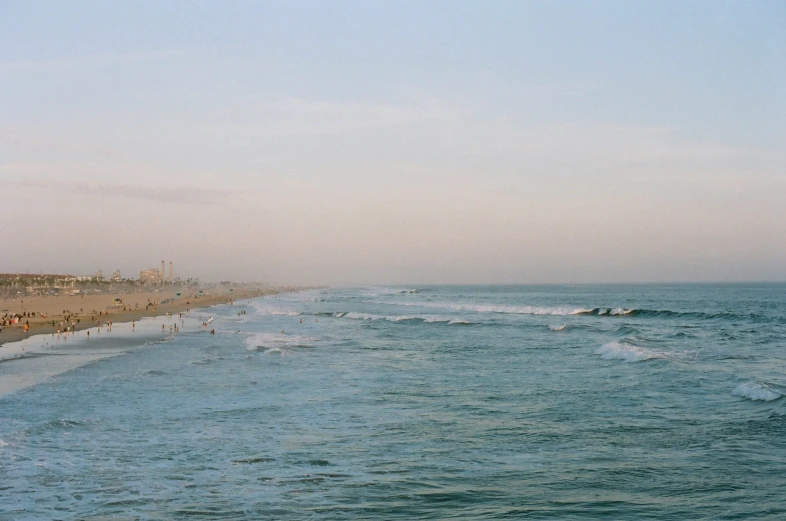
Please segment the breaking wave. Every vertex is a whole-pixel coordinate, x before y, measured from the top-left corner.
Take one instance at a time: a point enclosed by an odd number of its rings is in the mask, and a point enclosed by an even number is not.
[[[456,318],[444,316],[432,315],[381,315],[369,313],[353,312],[336,312],[334,313],[318,313],[318,315],[354,320],[375,321],[404,322],[439,323],[454,325],[471,325],[477,323],[464,318]]]
[[[738,385],[732,392],[732,395],[756,401],[772,401],[784,396],[783,392],[774,389],[764,384],[756,382],[749,382]]]
[[[445,302],[424,302],[410,301],[404,302],[373,300],[364,300],[363,303],[395,306],[427,308],[480,313],[516,314],[537,315],[567,316],[636,317],[648,318],[652,317],[669,318],[689,318],[709,320],[714,319],[740,319],[763,320],[762,316],[754,313],[742,314],[726,311],[716,313],[693,311],[677,311],[665,309],[610,307],[601,306],[597,307],[554,306],[520,306],[477,303],[478,304]]]
[[[665,353],[649,349],[626,342],[613,341],[603,345],[594,352],[606,360],[622,360],[629,363],[664,358]]]
[[[547,327],[552,331],[562,331],[568,328],[568,324],[552,324]]]

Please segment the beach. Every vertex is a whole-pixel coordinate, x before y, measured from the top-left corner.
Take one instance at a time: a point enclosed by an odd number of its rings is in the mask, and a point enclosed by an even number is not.
[[[28,296],[0,298],[0,314],[35,315],[22,317],[18,323],[0,327],[0,358],[2,358],[2,345],[18,341],[37,334],[65,333],[65,329],[80,331],[102,324],[137,321],[143,318],[183,312],[189,309],[206,307],[240,300],[301,289],[293,286],[282,286],[278,287],[236,284],[229,286],[217,286],[206,289],[176,287],[155,290],[151,289],[138,292],[110,292],[99,294],[60,295],[54,296]],[[25,324],[29,324],[29,330],[25,332]]]
[[[101,359],[122,354],[142,343],[171,339],[173,334],[190,332],[209,331],[207,320],[211,320],[205,308],[303,289],[294,286],[266,287],[246,285],[234,285],[230,287],[214,287],[207,289],[186,291],[182,288],[167,290],[67,296],[44,296],[0,299],[0,311],[26,315],[18,323],[4,327],[0,335],[0,364],[13,362],[13,368],[6,367],[0,379],[0,397],[37,384],[51,377]]]

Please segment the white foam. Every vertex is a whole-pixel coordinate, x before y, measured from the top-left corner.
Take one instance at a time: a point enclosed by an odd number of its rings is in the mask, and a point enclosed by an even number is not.
[[[567,324],[562,324],[554,325],[556,324],[552,324],[548,326],[549,329],[553,331],[562,331],[566,329],[567,328]]]
[[[593,309],[578,308],[572,307],[548,307],[526,306],[518,306],[487,304],[474,304],[443,302],[405,302],[383,301],[364,301],[364,303],[398,306],[415,307],[419,307],[457,311],[466,311],[480,313],[517,314],[566,316],[592,312]]]
[[[371,320],[369,321],[384,320],[394,322],[418,319],[420,317],[408,315],[397,316],[399,315],[389,316],[355,312],[338,312],[333,315],[337,318],[345,318],[355,320]]]
[[[9,443],[4,442],[1,438],[0,440],[0,447],[5,446],[9,445],[7,444]]]
[[[337,318],[343,318],[355,320],[364,320],[373,321],[382,320],[392,322],[398,322],[414,320],[420,320],[426,323],[470,324],[474,323],[465,319],[456,319],[444,316],[430,315],[383,315],[355,312],[337,312],[332,315]]]
[[[732,395],[745,398],[756,401],[772,401],[782,397],[782,393],[772,389],[766,385],[755,382],[748,382],[739,385],[732,391]]]
[[[387,317],[373,314],[354,312],[339,313],[334,314],[338,318],[346,318],[356,320],[383,320]]]
[[[654,359],[664,358],[665,353],[660,352],[631,344],[623,342],[613,341],[603,345],[596,350],[595,354],[601,355],[601,358],[608,360],[622,360],[626,362],[636,362]]]

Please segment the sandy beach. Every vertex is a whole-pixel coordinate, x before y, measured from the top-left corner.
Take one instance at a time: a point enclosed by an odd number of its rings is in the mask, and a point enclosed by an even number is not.
[[[76,296],[31,297],[15,299],[0,299],[0,310],[35,315],[26,317],[16,325],[4,327],[0,335],[0,362],[4,371],[0,377],[0,396],[37,384],[48,378],[104,358],[119,355],[142,342],[159,340],[178,331],[207,331],[203,316],[192,312],[222,304],[229,304],[252,298],[305,289],[297,287],[263,287],[235,285],[231,287],[219,287],[196,291],[175,290]],[[29,331],[25,333],[24,326],[29,322]],[[161,323],[168,325],[168,329],[161,329]],[[67,326],[71,331],[65,332]]]
[[[267,287],[247,285],[235,285],[227,287],[217,286],[200,291],[193,288],[164,289],[130,293],[113,293],[84,295],[38,296],[14,298],[0,298],[0,316],[4,313],[26,315],[15,324],[0,327],[0,351],[4,344],[21,340],[37,334],[52,334],[58,331],[65,332],[65,328],[78,331],[104,324],[137,321],[142,318],[184,312],[188,309],[201,308],[233,301],[303,289],[291,286]],[[30,329],[25,332],[26,323]]]

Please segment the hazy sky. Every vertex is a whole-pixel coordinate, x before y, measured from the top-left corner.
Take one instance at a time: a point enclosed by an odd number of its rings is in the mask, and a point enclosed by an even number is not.
[[[0,271],[91,273],[119,269],[128,276],[171,259],[178,275],[217,279],[339,284],[768,280],[786,280],[786,1],[513,1],[105,2],[4,0],[0,12]]]

